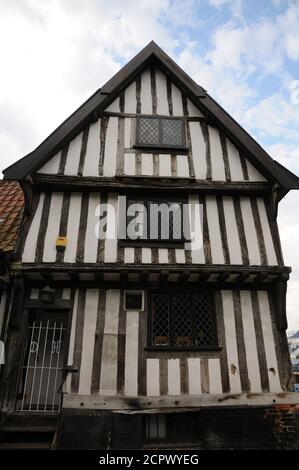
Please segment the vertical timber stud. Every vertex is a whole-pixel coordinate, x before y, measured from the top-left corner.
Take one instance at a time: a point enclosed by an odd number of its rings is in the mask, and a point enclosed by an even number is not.
[[[286,335],[284,330],[279,328],[278,314],[279,308],[276,300],[280,298],[276,294],[276,289],[275,288],[268,292],[268,296],[269,302],[273,333],[275,346],[275,350],[277,359],[280,382],[282,390],[287,390],[288,386],[290,382],[291,374],[291,370],[290,357],[288,349],[283,339]],[[285,357],[287,353],[287,364],[285,361]]]
[[[51,193],[47,192],[45,196],[42,212],[41,220],[39,230],[36,247],[35,260],[35,262],[39,263],[42,262],[43,256],[44,246],[46,234],[48,223],[50,209],[51,199]]]
[[[241,306],[240,291],[233,291],[233,300],[235,319],[236,336],[237,340],[238,359],[239,365],[241,385],[242,392],[250,392],[250,387],[246,355],[245,343],[244,336],[242,315]]]
[[[223,201],[222,197],[218,195],[216,198],[218,211],[218,215],[220,228],[221,239],[224,258],[225,264],[230,264],[230,256],[228,244],[227,233],[226,229],[224,212]]]
[[[265,392],[269,392],[270,390],[269,379],[267,365],[264,340],[262,327],[261,316],[260,308],[258,298],[257,291],[251,291],[251,296],[253,316],[257,346],[257,350],[259,365],[260,374],[262,391]]]
[[[167,97],[169,113],[170,116],[173,116],[173,107],[172,98],[171,85],[171,81],[169,77],[167,75],[166,79],[167,91]]]
[[[100,237],[98,238],[97,255],[97,263],[98,263],[102,264],[104,261],[105,241],[106,240],[102,238],[104,237]],[[101,193],[100,205],[107,205],[108,196],[107,193],[103,193],[101,191]],[[104,219],[104,213],[107,220],[107,209],[106,207],[106,211],[101,214]],[[105,231],[107,228],[107,223],[106,221],[106,226]]]
[[[58,172],[58,175],[64,175],[65,168],[68,154],[69,144],[68,142],[67,145],[66,143],[62,149],[61,154],[61,155]]]
[[[78,236],[77,248],[76,261],[78,263],[83,263],[84,261],[84,253],[85,241],[87,222],[88,213],[89,199],[89,193],[84,192],[82,196],[81,210],[80,217]]]
[[[257,238],[258,243],[261,262],[262,265],[268,265],[268,261],[265,244],[263,232],[260,218],[258,210],[257,202],[256,198],[251,197],[250,200],[251,206],[254,222]]]
[[[125,118],[120,116],[118,119],[118,127],[117,148],[116,175],[123,175],[124,173],[124,151],[125,129]],[[123,91],[120,95],[120,112],[123,113],[124,111],[124,93]]]
[[[102,362],[102,350],[104,329],[105,317],[106,293],[106,289],[99,289],[99,297],[97,317],[95,336],[94,351],[93,358],[92,377],[91,390],[91,394],[98,394],[100,385],[101,366]]]
[[[289,276],[287,273],[283,278],[275,282],[275,287],[274,289],[277,318],[277,325],[279,330],[287,330],[288,324],[287,325],[286,304],[287,282]]]
[[[156,82],[156,72],[155,67],[156,66],[152,65],[150,70],[151,76],[151,85],[152,103],[152,111],[154,115],[157,114],[157,101]]]
[[[117,361],[117,394],[123,395],[124,391],[125,369],[125,363],[126,341],[126,313],[124,307],[124,291],[122,288],[120,296],[119,312],[118,335],[118,339],[117,352],[118,356]]]
[[[80,155],[78,170],[78,176],[82,176],[83,174],[84,166],[85,162],[85,158],[87,147],[88,138],[89,134],[89,130],[90,126],[88,124],[87,126],[83,132],[82,139]]]
[[[104,175],[103,174],[103,170],[104,162],[105,150],[106,136],[109,119],[109,117],[107,116],[102,116],[101,120],[100,129],[100,147],[99,166],[98,171],[100,176]]]
[[[200,121],[201,130],[202,132],[206,147],[206,179],[208,180],[212,180],[212,173],[211,154],[211,150],[209,132],[207,123],[203,121]]]
[[[190,177],[194,177],[195,176],[194,169],[192,152],[191,137],[189,122],[190,121],[186,120],[186,127],[187,137],[188,155],[189,173]],[[188,112],[187,99],[186,95],[182,92],[182,99],[183,113],[185,117],[188,117]]]
[[[222,299],[221,292],[216,290],[215,295],[215,305],[218,330],[218,342],[222,349],[220,357],[221,374],[222,388],[224,394],[230,392],[230,387],[228,366],[227,355],[226,343],[225,332],[224,315]]]
[[[273,295],[274,297],[274,306],[279,340],[282,358],[284,366],[284,384],[287,391],[291,385],[292,375],[290,358],[287,340],[286,332],[288,325],[287,321],[286,306],[287,282],[289,275],[285,274],[280,280],[275,282]]]
[[[146,387],[147,380],[146,371],[146,358],[145,349],[147,342],[147,315],[149,315],[149,306],[148,297],[145,290],[144,295],[144,311],[139,311],[139,321],[138,344],[138,395],[145,396],[147,392]]]
[[[78,306],[75,335],[73,362],[74,362],[74,367],[79,371],[72,375],[71,383],[71,387],[72,393],[78,393],[79,387],[80,370],[81,364],[83,335],[84,323],[85,310],[86,290],[84,289],[80,289],[79,292],[78,302]]]
[[[273,241],[276,257],[279,265],[283,266],[284,264],[283,256],[282,251],[276,218],[277,218],[278,203],[277,186],[273,185],[270,197],[265,202],[266,209],[269,221],[270,229]]]
[[[69,192],[65,192],[63,196],[60,225],[59,230],[59,237],[66,237],[67,235],[67,228],[69,211],[70,203],[70,194]],[[64,258],[65,250],[57,250],[56,257],[56,262],[63,262]]]
[[[247,244],[244,225],[242,215],[240,203],[240,199],[238,196],[234,196],[233,200],[234,204],[235,215],[237,226],[240,243],[242,258],[243,264],[247,266],[249,265],[249,257]]]
[[[249,180],[248,167],[247,169],[246,159],[243,153],[241,152],[239,152],[239,155],[242,169],[243,175],[244,180],[247,181]]]
[[[219,133],[221,146],[222,150],[224,165],[226,180],[227,181],[231,181],[231,176],[229,162],[228,155],[226,138],[224,133],[220,129]]]
[[[203,204],[203,246],[205,259],[205,263],[209,265],[212,264],[211,246],[210,241],[209,230],[208,226],[207,213],[206,204],[206,200],[205,198],[201,198],[199,203]]]

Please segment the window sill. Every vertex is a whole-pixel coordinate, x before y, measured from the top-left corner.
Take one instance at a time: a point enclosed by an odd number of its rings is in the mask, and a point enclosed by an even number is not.
[[[178,248],[183,249],[185,243],[188,243],[188,240],[179,241],[177,240],[172,241],[170,240],[156,240],[158,241],[152,240],[119,240],[119,246],[128,247],[147,247],[174,248]]]
[[[205,347],[199,348],[195,347],[191,348],[183,348],[163,347],[145,347],[144,349],[145,351],[154,352],[163,352],[161,351],[170,352],[176,352],[174,353],[183,352],[192,352],[217,351],[221,351],[222,347],[217,346],[211,347],[213,346],[209,347]]]
[[[170,152],[178,153],[182,153],[184,154],[188,152],[188,147],[184,146],[163,146],[159,145],[139,144],[135,144],[132,148],[139,150],[149,150],[154,151],[157,153],[172,153]]]

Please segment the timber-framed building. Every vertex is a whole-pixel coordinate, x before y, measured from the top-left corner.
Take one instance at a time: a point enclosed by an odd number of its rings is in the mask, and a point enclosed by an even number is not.
[[[24,191],[26,208],[21,236],[11,269],[11,302],[6,305],[1,337],[6,344],[6,362],[1,381],[2,424],[6,430],[10,423],[57,423],[55,441],[58,448],[103,448],[189,447],[208,448],[225,447],[290,446],[292,433],[283,425],[286,415],[290,417],[299,398],[291,391],[291,371],[286,335],[286,287],[291,269],[284,265],[276,219],[278,203],[290,190],[299,188],[299,178],[272,159],[247,132],[152,41],[33,151],[4,171],[5,180],[18,180]],[[173,225],[166,238],[161,236],[162,216],[155,237],[107,236],[115,229],[128,225],[134,219],[136,204],[148,210],[162,201],[167,208],[173,203],[178,211],[185,205],[195,208],[194,219],[203,242],[197,250],[182,230],[181,221]],[[105,219],[106,236],[98,238],[95,234],[100,213]],[[121,195],[126,198],[125,205],[119,203]],[[145,226],[145,211],[140,225]],[[146,216],[147,227],[153,222]]]

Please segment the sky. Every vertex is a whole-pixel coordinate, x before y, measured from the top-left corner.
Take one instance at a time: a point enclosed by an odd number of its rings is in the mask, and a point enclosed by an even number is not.
[[[275,159],[299,175],[299,0],[55,0],[0,0],[0,166],[1,170],[31,151],[44,139],[69,115],[152,39],[169,54],[180,66],[233,116],[265,149]],[[280,203],[278,219],[285,262],[293,268],[288,288],[287,307],[290,330],[299,329],[299,225],[298,194],[293,191]]]

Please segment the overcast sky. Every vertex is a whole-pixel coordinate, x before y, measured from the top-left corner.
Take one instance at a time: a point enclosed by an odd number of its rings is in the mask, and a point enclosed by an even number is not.
[[[49,0],[0,0],[0,167],[3,169],[33,149],[86,99],[152,39],[156,42],[254,136],[270,155],[299,175],[299,1],[275,0]],[[298,305],[299,301],[299,225],[298,194],[292,192],[280,203],[279,224],[286,264],[293,267],[288,293],[288,317],[290,330],[299,329]]]

